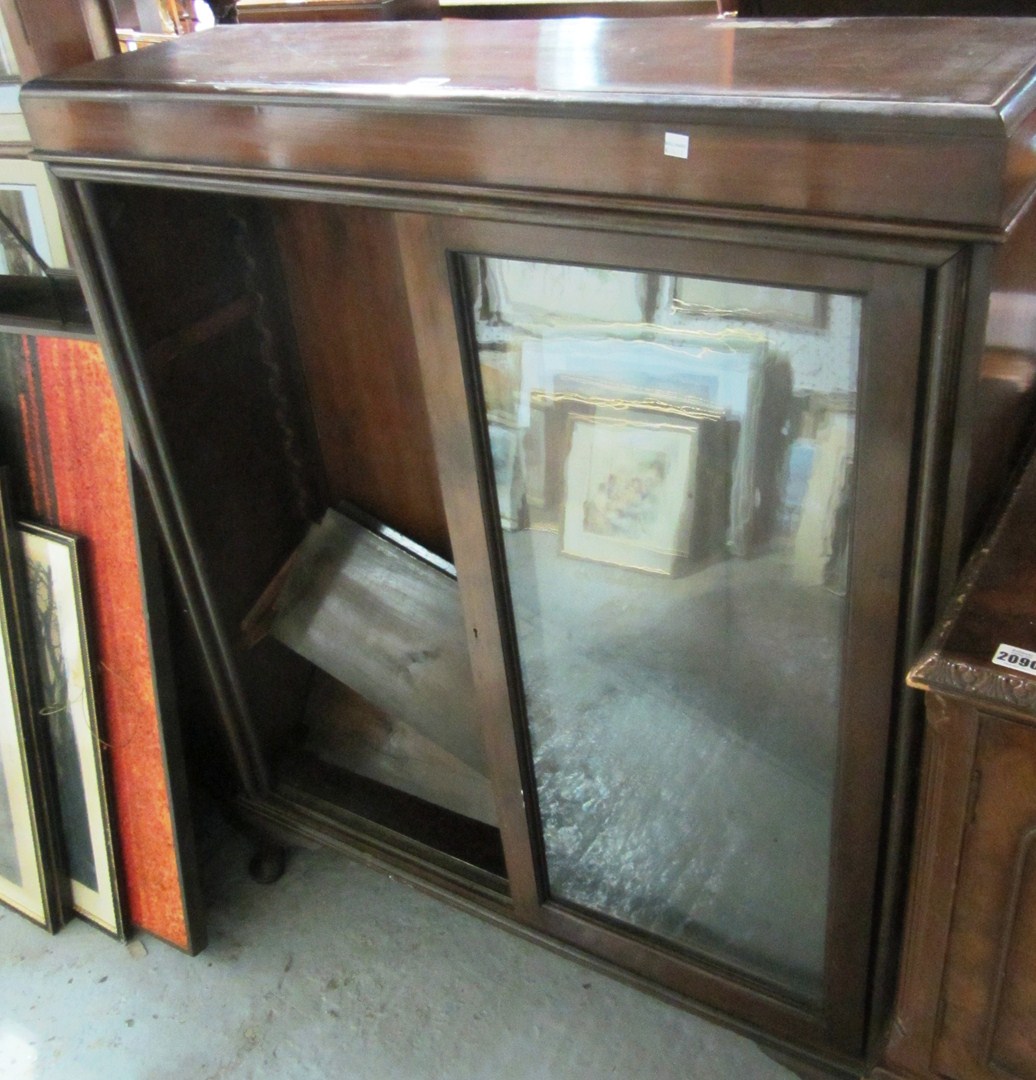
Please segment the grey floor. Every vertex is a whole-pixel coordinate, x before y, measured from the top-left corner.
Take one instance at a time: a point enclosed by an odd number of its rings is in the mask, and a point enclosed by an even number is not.
[[[209,948],[193,960],[145,934],[127,947],[75,921],[52,938],[5,909],[0,911],[0,1075],[5,1080],[229,1080],[233,1078],[383,1080],[790,1080],[792,1074],[770,1061],[754,1044],[329,852],[295,851],[286,876],[274,886],[256,886],[245,873],[248,848],[225,829],[204,858],[210,893]]]

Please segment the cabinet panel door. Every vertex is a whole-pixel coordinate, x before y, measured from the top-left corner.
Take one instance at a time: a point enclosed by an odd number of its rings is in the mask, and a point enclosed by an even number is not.
[[[401,222],[410,293],[481,694],[481,709],[496,749],[510,873],[517,909],[528,922],[658,981],[801,1038],[859,1049],[888,727],[897,676],[895,659],[923,291],[922,271],[808,253],[649,237],[409,218]]]
[[[936,1047],[935,1064],[940,1073],[963,1080],[982,1080],[998,1076],[1036,1078],[1036,810],[1036,731],[1025,725],[984,717],[975,759],[976,794],[972,816],[964,841],[946,965],[943,1020]]]

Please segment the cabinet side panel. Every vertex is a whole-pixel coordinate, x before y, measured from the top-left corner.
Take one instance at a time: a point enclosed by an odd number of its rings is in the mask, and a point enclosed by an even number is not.
[[[151,480],[164,473],[165,520],[182,529],[196,581],[227,655],[234,655],[259,743],[270,751],[281,743],[296,723],[298,690],[309,668],[268,641],[248,650],[241,641],[240,624],[306,530],[309,517],[317,511],[321,480],[308,451],[307,417],[296,391],[291,328],[283,317],[264,216],[250,200],[180,194],[133,187],[99,185],[92,189],[101,230],[111,257],[115,287],[129,316],[127,354],[134,357],[128,379],[135,382],[155,438],[157,460],[145,463]]]
[[[1036,867],[1036,826],[1024,836],[1018,847],[1011,900],[1003,922],[1000,956],[996,974],[995,1005],[991,1010],[988,1049],[988,1064],[1009,1075],[1032,1080],[1036,1075],[1036,1032],[1032,1020],[1033,1004],[1036,1000]]]
[[[1032,836],[1036,826],[1036,731],[1031,726],[986,717],[982,719],[976,763],[978,773],[976,802],[965,840],[948,950],[944,990],[944,1015],[933,1064],[939,1073],[964,1079],[994,1075],[993,1059],[1007,1057],[1008,1075],[1034,1076],[1032,1058],[1019,1070],[1019,1046],[1032,1037],[1023,1030],[1036,1002],[1036,988],[1031,977],[1021,978],[1019,974],[1032,968],[1033,914],[1018,904],[1033,894]],[[1012,921],[1012,912],[1022,916]]]
[[[924,1074],[929,1068],[935,1031],[945,949],[950,926],[963,831],[965,827],[977,723],[975,711],[931,693],[926,698],[926,729],[924,759],[919,800],[919,833],[914,858],[896,1006],[884,1059],[886,1064],[909,1073]]]

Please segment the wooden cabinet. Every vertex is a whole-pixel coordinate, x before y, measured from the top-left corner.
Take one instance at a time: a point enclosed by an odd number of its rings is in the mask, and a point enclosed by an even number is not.
[[[885,1065],[896,1075],[961,1078],[1031,1077],[1036,1069],[1033,1016],[1036,1005],[1036,894],[1036,692],[1036,674],[1032,674],[1034,567],[1030,541],[1036,516],[1036,470],[1030,466],[994,536],[975,558],[944,624],[912,674],[913,682],[927,691],[926,755],[919,809],[919,832],[900,991]]]
[[[278,835],[326,842],[812,1062],[858,1072],[887,1017],[917,718],[901,680],[1023,440],[1033,398],[1031,226],[1034,29],[1019,21],[784,24],[643,20],[537,23],[248,28],[220,30],[35,82],[23,97],[35,146],[58,178],[93,306],[218,700],[240,809]]]

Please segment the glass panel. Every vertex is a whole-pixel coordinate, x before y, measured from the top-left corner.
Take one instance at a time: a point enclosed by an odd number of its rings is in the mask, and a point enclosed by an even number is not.
[[[469,256],[464,261],[514,614],[551,898],[600,913],[667,942],[709,954],[811,1001],[822,995],[831,806],[837,736],[852,480],[860,304],[858,297],[692,278]]]

